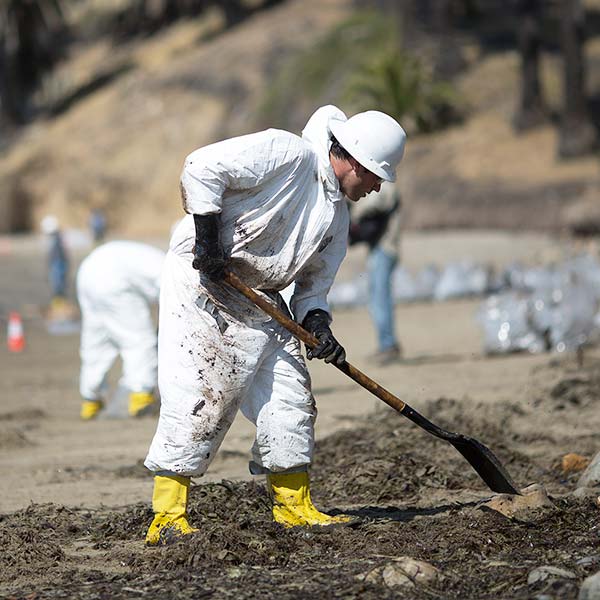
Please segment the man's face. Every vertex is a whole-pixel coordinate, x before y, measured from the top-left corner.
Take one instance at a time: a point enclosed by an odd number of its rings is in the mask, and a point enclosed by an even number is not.
[[[356,202],[371,192],[380,190],[382,179],[377,176],[362,166],[355,159],[350,159],[352,169],[348,171],[345,178],[340,184],[342,192],[352,201]]]

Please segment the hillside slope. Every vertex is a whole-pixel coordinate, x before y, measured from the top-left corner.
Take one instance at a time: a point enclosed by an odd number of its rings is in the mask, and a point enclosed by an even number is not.
[[[121,71],[120,75],[52,120],[36,124],[0,160],[0,196],[6,217],[0,223],[8,223],[8,205],[12,203],[31,213],[34,226],[44,213],[52,212],[58,215],[66,226],[85,226],[90,205],[106,207],[112,228],[125,234],[166,233],[181,211],[178,195],[178,179],[184,157],[195,148],[223,137],[252,130],[251,117],[268,81],[269,70],[277,56],[308,44],[327,28],[348,14],[350,2],[346,0],[292,0],[256,16],[220,35],[217,16],[180,23],[155,36],[115,48],[104,42],[79,50],[66,68],[77,74],[83,72],[110,73]]]
[[[165,234],[181,213],[177,182],[184,157],[194,148],[228,136],[254,130],[254,117],[274,67],[284,57],[312,43],[330,27],[347,17],[352,9],[352,0],[290,0],[223,33],[219,33],[219,15],[211,14],[202,19],[180,23],[155,36],[113,48],[104,41],[77,51],[63,69],[74,77],[106,75],[106,83],[52,119],[35,124],[0,159],[0,226],[7,230],[20,222],[35,228],[43,213],[56,213],[67,227],[85,227],[90,206],[105,208],[113,230],[123,235]],[[595,157],[561,164],[555,160],[555,129],[548,125],[518,138],[509,126],[516,95],[518,57],[513,51],[483,57],[472,51],[470,67],[458,83],[470,103],[470,118],[465,124],[437,134],[410,139],[400,175],[408,228],[491,227],[561,230],[583,197],[593,206],[598,173]]]

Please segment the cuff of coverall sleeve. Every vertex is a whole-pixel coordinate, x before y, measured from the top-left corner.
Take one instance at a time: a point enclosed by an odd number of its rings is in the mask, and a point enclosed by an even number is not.
[[[151,471],[154,476],[167,477],[186,477],[191,478],[192,476],[168,470],[159,470],[155,471]]]
[[[288,474],[295,473],[304,472],[308,471],[309,464],[302,465],[288,469],[286,469],[279,471],[275,471],[267,468],[260,465],[254,461],[249,461],[249,470],[250,474],[255,475],[265,475],[273,473],[284,473]]]
[[[317,303],[301,301],[297,303],[293,303],[294,313],[294,317],[297,323],[302,323],[308,313],[308,312],[319,309],[325,311],[329,316],[329,325],[332,321],[331,316],[331,310],[329,306],[326,302]]]
[[[215,214],[220,213],[222,209],[222,190],[219,183],[216,187],[211,186],[201,175],[190,172],[190,166],[187,160],[181,175],[180,182],[181,186],[184,191],[183,202],[185,211],[190,214],[202,215]]]

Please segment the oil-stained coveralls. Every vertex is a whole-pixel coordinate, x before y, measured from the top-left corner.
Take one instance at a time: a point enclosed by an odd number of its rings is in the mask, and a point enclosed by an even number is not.
[[[161,411],[157,429],[144,465],[154,472],[196,477],[206,471],[239,409],[257,426],[250,467],[253,473],[303,470],[312,460],[316,410],[309,378],[298,340],[223,281],[214,282],[192,267],[195,234],[193,215],[219,214],[221,241],[231,269],[247,284],[279,302],[279,291],[296,281],[291,306],[294,318],[300,323],[308,312],[318,308],[329,312],[326,296],[346,251],[349,221],[347,207],[329,159],[329,119],[346,119],[340,110],[331,106],[320,108],[309,120],[301,137],[284,131],[272,129],[219,142],[196,150],[187,157],[180,181],[187,215],[173,233],[163,272],[159,324],[159,386],[161,397]]]
[[[159,301],[160,277],[165,255],[163,251],[150,245],[129,241],[111,241],[96,248],[83,261],[77,274],[77,293],[82,315],[80,354],[81,361],[80,382],[80,393],[83,398],[90,401],[101,400],[105,393],[107,375],[116,358],[120,355],[123,363],[123,373],[120,384],[130,390],[137,392],[153,392],[157,383],[157,335],[151,312],[151,306]]]

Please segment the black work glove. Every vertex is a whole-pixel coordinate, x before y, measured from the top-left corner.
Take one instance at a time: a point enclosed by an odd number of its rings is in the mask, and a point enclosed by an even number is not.
[[[220,243],[219,228],[219,218],[218,214],[199,215],[193,214],[196,234],[194,249],[194,258],[192,264],[193,268],[208,276],[213,281],[220,281],[224,276],[224,272],[226,264],[226,258]]]
[[[346,355],[345,351],[333,335],[329,325],[329,317],[328,313],[320,309],[316,309],[309,312],[303,320],[302,326],[319,340],[319,344],[313,348],[307,348],[307,359],[312,360],[313,358],[324,359],[326,363],[333,363],[337,365],[341,365],[345,362]]]

